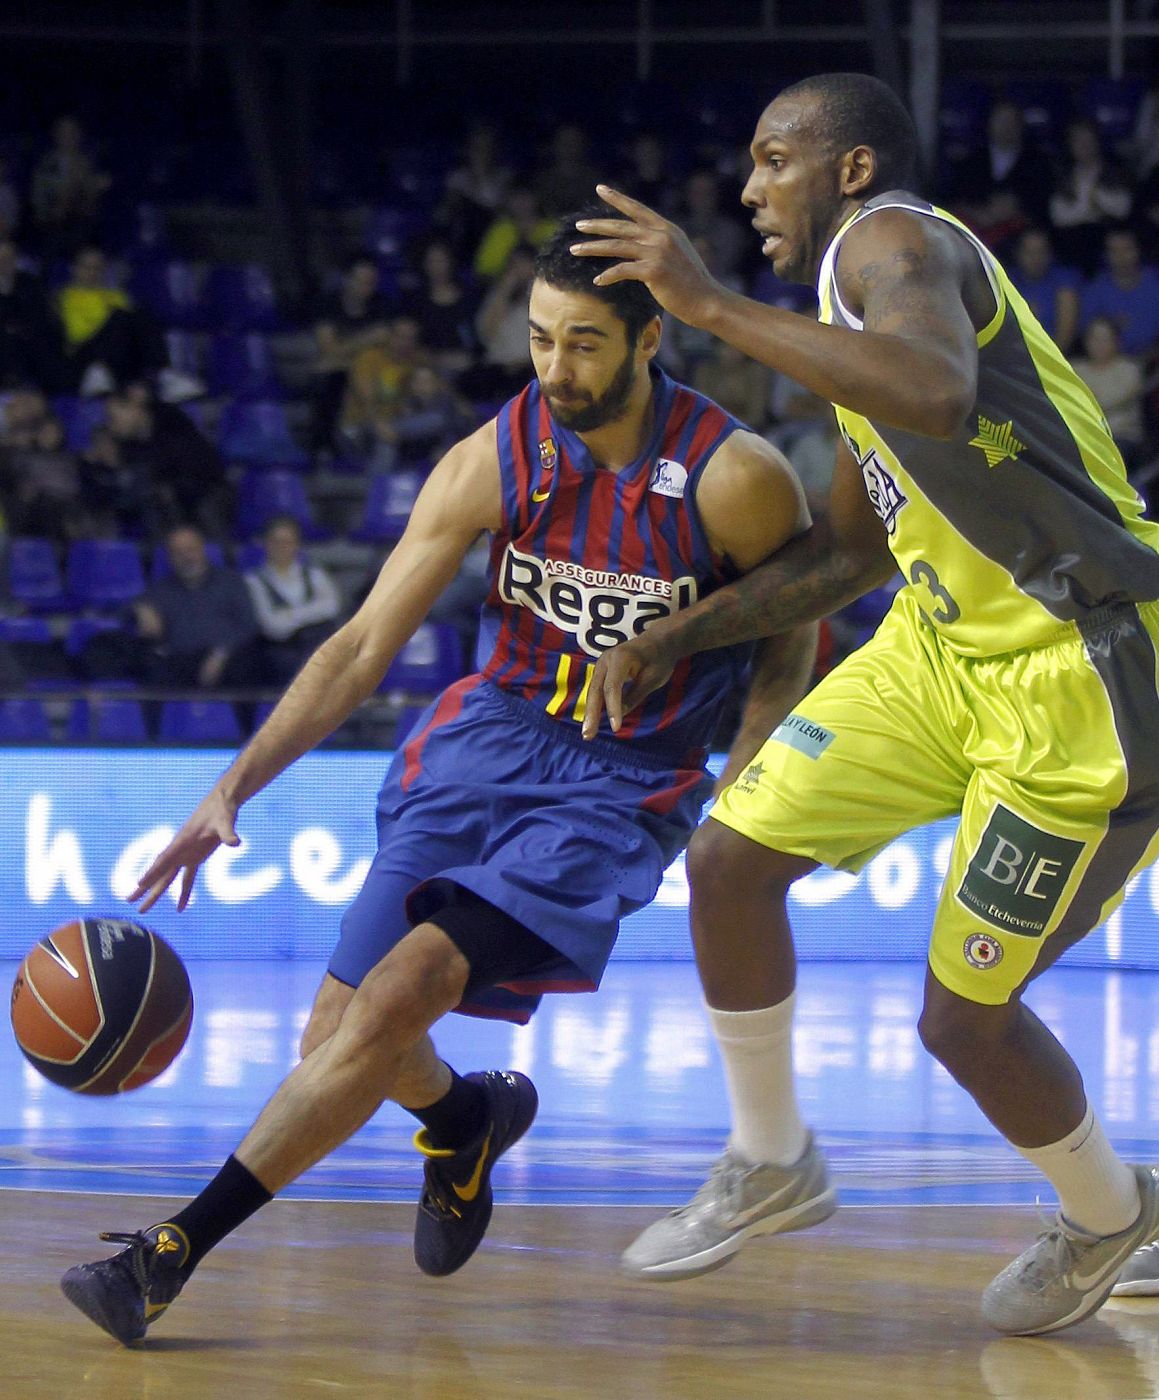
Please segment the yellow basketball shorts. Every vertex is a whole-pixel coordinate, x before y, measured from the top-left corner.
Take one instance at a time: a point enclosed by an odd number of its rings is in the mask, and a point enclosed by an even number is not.
[[[761,845],[854,873],[898,835],[934,820],[960,813],[960,824],[932,930],[929,959],[934,975],[950,990],[977,1003],[1002,1004],[1117,907],[1128,879],[1159,856],[1159,602],[1105,609],[1046,645],[979,660],[953,653],[923,619],[908,590],[902,590],[874,638],[827,675],[773,733],[747,770],[722,794],[709,815]]]

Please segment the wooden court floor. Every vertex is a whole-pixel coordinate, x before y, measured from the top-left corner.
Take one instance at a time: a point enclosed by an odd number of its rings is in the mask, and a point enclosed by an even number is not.
[[[626,1207],[498,1207],[488,1240],[459,1276],[439,1281],[421,1276],[410,1257],[411,1206],[276,1201],[208,1259],[177,1303],[138,1349],[122,1349],[64,1302],[56,1281],[66,1266],[102,1255],[96,1232],[145,1225],[172,1208],[154,1199],[7,1191],[0,1193],[0,1395],[6,1400],[221,1400],[288,1400],[292,1397],[394,1397],[398,1400],[495,1400],[612,1397],[636,1400],[976,1400],[1152,1400],[1159,1395],[1159,1303],[1123,1301],[1056,1339],[999,1339],[977,1315],[981,1287],[1036,1231],[1033,1211],[1000,1207],[848,1207],[813,1232],[754,1244],[725,1270],[681,1285],[643,1285],[617,1276],[616,1254],[656,1212]]]

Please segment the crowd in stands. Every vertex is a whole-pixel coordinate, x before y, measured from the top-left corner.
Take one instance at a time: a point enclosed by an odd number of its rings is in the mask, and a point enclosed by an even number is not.
[[[120,737],[194,737],[212,699],[218,737],[234,741],[356,603],[403,528],[416,491],[438,455],[525,384],[531,372],[525,312],[535,250],[560,215],[591,200],[595,183],[606,177],[681,223],[715,276],[748,294],[814,316],[811,290],[780,284],[763,260],[736,195],[745,174],[743,142],[689,142],[640,126],[602,150],[580,124],[561,123],[540,151],[495,124],[477,122],[452,154],[432,143],[420,194],[387,184],[346,246],[331,249],[311,303],[286,301],[263,265],[185,258],[167,240],[165,208],[139,202],[104,155],[100,135],[63,114],[42,143],[0,140],[0,510],[7,553],[0,644],[0,739],[86,736],[76,704],[96,723],[104,700],[132,685],[142,705]],[[933,193],[1002,258],[1019,290],[1100,403],[1140,494],[1159,500],[1159,88],[1126,81],[1105,101],[1037,102],[991,91],[950,108]],[[780,445],[798,470],[815,509],[825,504],[836,430],[828,405],[703,333],[672,322],[666,328],[661,363]],[[384,684],[384,694],[415,703],[469,665],[475,614],[484,592],[485,552],[475,550],[427,629]],[[888,589],[835,619],[826,630],[822,668],[866,637],[890,601]],[[185,729],[167,694],[178,691],[195,710]]]

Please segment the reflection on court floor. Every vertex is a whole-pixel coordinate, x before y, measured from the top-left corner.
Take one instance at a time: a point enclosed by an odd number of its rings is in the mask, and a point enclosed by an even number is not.
[[[549,997],[528,1028],[450,1016],[435,1033],[440,1052],[459,1069],[513,1067],[533,1076],[542,1106],[535,1128],[496,1172],[497,1195],[508,1202],[663,1205],[681,1200],[702,1178],[728,1131],[724,1089],[690,964],[613,964],[599,994]],[[25,1064],[9,1032],[0,1037],[0,1187],[187,1195],[212,1175],[296,1058],[296,1047],[323,964],[285,961],[192,963],[196,1010],[190,1041],[174,1066],[154,1085],[117,1099],[86,1099],[52,1087]],[[842,1198],[849,1204],[1028,1203],[1048,1195],[1042,1180],[998,1138],[968,1099],[922,1049],[915,1030],[924,969],[898,964],[808,964],[801,969],[795,1051],[805,1109],[831,1156]],[[1159,974],[1057,969],[1027,998],[1075,1055],[1112,1138],[1133,1159],[1159,1158]],[[412,1200],[419,1175],[409,1116],[389,1104],[356,1137],[284,1194],[303,1198]],[[0,963],[9,986],[17,964]]]

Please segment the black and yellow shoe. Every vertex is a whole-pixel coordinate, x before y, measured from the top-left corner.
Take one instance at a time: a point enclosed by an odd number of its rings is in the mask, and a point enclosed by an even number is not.
[[[183,1268],[190,1257],[189,1241],[179,1226],[166,1222],[132,1234],[102,1233],[100,1239],[128,1246],[111,1258],[70,1268],[61,1279],[64,1295],[90,1319],[125,1346],[137,1342],[177,1296],[187,1278]]]
[[[494,1202],[489,1173],[499,1157],[525,1134],[536,1116],[539,1096],[528,1077],[514,1072],[489,1071],[464,1076],[481,1087],[488,1103],[484,1127],[471,1143],[457,1150],[434,1148],[424,1127],[415,1136],[415,1145],[425,1158],[424,1189],[419,1203],[414,1238],[414,1257],[421,1271],[431,1276],[445,1276],[459,1269],[472,1255],[485,1235]]]

